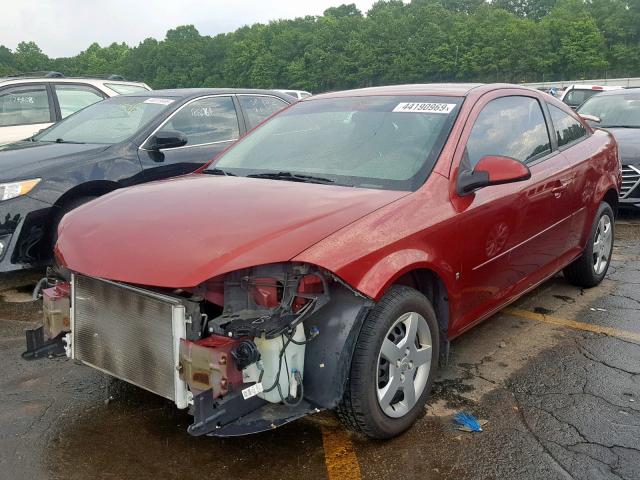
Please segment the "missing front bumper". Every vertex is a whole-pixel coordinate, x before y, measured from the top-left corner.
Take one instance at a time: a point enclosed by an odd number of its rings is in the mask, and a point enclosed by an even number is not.
[[[180,338],[185,338],[187,319],[185,307],[178,299],[127,285],[80,275],[72,275],[71,342],[70,349],[72,358],[110,375],[171,400],[181,409],[187,408],[189,402],[186,384],[178,377]]]

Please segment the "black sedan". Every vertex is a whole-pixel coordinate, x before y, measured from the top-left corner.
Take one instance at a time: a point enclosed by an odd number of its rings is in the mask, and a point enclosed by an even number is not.
[[[179,89],[139,93],[114,97],[88,107],[29,139],[0,147],[0,273],[40,266],[50,261],[58,223],[67,212],[99,196],[119,188],[193,172],[204,165],[248,131],[268,117],[297,100],[285,94],[263,90],[216,89]]]
[[[590,98],[578,109],[578,113],[586,119],[592,126],[608,130],[613,134],[619,146],[619,150],[622,167],[622,187],[620,193],[620,205],[640,207],[640,88],[623,90],[625,89],[604,92]]]

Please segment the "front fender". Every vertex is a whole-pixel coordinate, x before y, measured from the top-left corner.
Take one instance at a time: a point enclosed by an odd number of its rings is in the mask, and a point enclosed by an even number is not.
[[[414,270],[423,269],[432,271],[442,279],[448,291],[452,291],[455,278],[455,268],[447,263],[437,261],[434,256],[423,250],[417,249],[405,249],[394,252],[379,259],[361,278],[353,287],[364,294],[376,300],[380,299],[389,286],[406,273]]]

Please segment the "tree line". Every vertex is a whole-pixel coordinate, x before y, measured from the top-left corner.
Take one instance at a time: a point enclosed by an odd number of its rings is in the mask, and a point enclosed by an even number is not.
[[[163,40],[148,38],[135,47],[116,42],[104,48],[95,43],[74,57],[50,58],[33,42],[21,42],[14,51],[0,45],[0,75],[37,71],[59,71],[68,76],[120,74],[131,80],[144,81],[154,88],[209,87],[297,88],[314,92],[386,84],[453,81],[504,82],[524,82],[587,78],[640,76],[640,0],[423,0],[381,0],[364,14],[353,4],[329,8],[321,15],[246,26],[233,32],[213,36],[201,35],[193,25],[180,26],[167,32]]]

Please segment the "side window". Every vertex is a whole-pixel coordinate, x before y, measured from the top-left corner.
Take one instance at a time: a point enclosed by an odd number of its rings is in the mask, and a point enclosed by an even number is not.
[[[511,96],[496,99],[488,103],[477,118],[467,144],[467,154],[470,165],[473,169],[481,158],[487,155],[494,155],[507,156],[525,163],[530,162],[545,155],[551,151],[549,135],[544,117],[538,101],[532,98],[519,96]]]
[[[600,91],[596,90],[572,89],[564,96],[563,102],[567,104],[573,108],[576,108],[586,101],[588,99]]]
[[[549,104],[549,109],[556,134],[559,148],[587,136],[587,131],[583,125],[576,119],[559,108]]]
[[[27,85],[7,88],[0,91],[0,126],[25,125],[31,124],[48,123],[53,121],[50,113],[48,93],[45,85]]]
[[[96,90],[88,86],[57,84],[54,87],[58,101],[62,119],[79,110],[106,98]]]
[[[234,140],[239,137],[239,128],[236,110],[231,97],[214,97],[200,99],[189,103],[180,110],[163,126],[161,130],[173,130],[181,132],[187,136],[187,146],[201,145],[210,143]]]
[[[246,116],[247,124],[248,122],[247,128],[250,129],[254,127],[275,113],[285,108],[288,104],[284,101],[278,98],[269,96],[262,96],[240,95],[238,97],[241,105]]]

